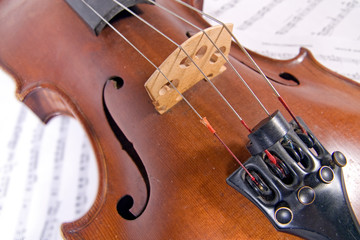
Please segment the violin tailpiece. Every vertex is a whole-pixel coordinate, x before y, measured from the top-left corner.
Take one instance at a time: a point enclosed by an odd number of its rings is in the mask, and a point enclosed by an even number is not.
[[[308,239],[360,239],[360,228],[349,202],[346,192],[342,169],[346,164],[346,157],[340,152],[336,151],[331,155],[324,147],[299,117],[297,119],[306,130],[307,134],[302,133],[293,119],[289,124],[278,110],[256,126],[253,133],[249,135],[250,142],[246,146],[252,155],[244,164],[259,184],[254,183],[242,168],[238,169],[227,179],[227,183],[255,204],[271,222],[277,230],[287,232]],[[263,151],[267,149],[279,160],[277,166],[268,161]]]
[[[158,70],[153,73],[144,85],[157,111],[162,115],[177,103],[182,100],[182,96],[174,89],[174,87],[182,94],[201,80],[206,80],[205,76],[210,80],[227,69],[224,65],[226,61],[219,51],[220,50],[227,59],[230,50],[231,40],[231,35],[225,30],[223,26],[214,26],[204,30],[213,43],[209,39],[203,32],[199,32],[190,38],[181,45],[182,50],[178,48],[161,64]],[[227,27],[232,30],[232,24],[228,24]],[[218,47],[218,49],[213,45],[214,42]]]

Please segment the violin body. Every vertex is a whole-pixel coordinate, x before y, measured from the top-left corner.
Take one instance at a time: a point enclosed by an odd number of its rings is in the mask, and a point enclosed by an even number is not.
[[[111,29],[106,26],[97,37],[69,6],[63,0],[45,1],[0,0],[0,65],[15,78],[17,87],[16,96],[34,111],[45,123],[58,114],[73,116],[81,123],[91,142],[96,156],[100,182],[96,200],[87,214],[73,223],[64,223],[61,230],[65,239],[288,239],[297,237],[276,230],[258,208],[242,195],[226,184],[226,178],[239,167],[236,162],[202,125],[197,117],[183,100],[162,115],[156,111],[144,87],[146,81],[156,69],[150,64]],[[360,193],[357,185],[360,181],[360,150],[358,146],[360,138],[360,85],[333,72],[320,65],[307,50],[302,49],[296,58],[285,61],[276,60],[250,53],[297,115],[301,117],[329,152],[339,150],[348,158],[348,164],[343,170],[348,195],[355,215],[360,216]],[[201,81],[185,93],[185,97],[208,119],[242,162],[251,157],[246,147],[248,133],[207,82]],[[177,48],[170,42],[131,16],[125,14],[113,22],[114,26],[158,66]],[[232,71],[228,70],[213,78],[213,82],[240,113],[250,126],[254,126],[264,118],[265,114]],[[241,74],[271,113],[283,108],[258,72],[254,70],[245,55],[234,45],[231,49],[229,60]],[[193,33],[198,31],[151,4],[138,4],[135,11],[179,44],[188,39],[187,33]],[[209,26],[201,16],[172,1],[157,0],[204,29]],[[285,72],[293,74],[299,82],[285,80],[278,75]],[[200,9],[203,1],[187,0],[187,2]],[[112,83],[115,79],[121,83],[117,88]]]

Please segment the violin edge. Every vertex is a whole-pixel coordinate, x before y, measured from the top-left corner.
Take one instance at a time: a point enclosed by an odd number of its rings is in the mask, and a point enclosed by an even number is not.
[[[284,80],[278,75],[286,70],[303,63],[307,60],[311,62],[311,67],[312,66],[320,70],[326,74],[328,74],[338,79],[354,85],[360,88],[360,82],[345,76],[327,67],[317,60],[313,53],[308,49],[304,47],[300,47],[299,52],[294,57],[287,59],[277,59],[266,56],[258,53],[250,49],[245,49],[255,61],[255,62],[259,64],[260,68],[265,69],[264,67],[260,67],[264,64],[273,63],[276,67],[277,71],[273,72],[269,72],[264,71],[265,75],[275,82],[285,85],[288,84],[283,84]],[[247,66],[255,71],[257,71],[253,65],[242,56],[243,54],[240,48],[233,42],[230,55]]]

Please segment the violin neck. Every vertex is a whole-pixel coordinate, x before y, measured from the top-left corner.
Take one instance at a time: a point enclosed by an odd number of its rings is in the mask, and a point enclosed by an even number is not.
[[[128,8],[140,3],[150,3],[145,0],[118,0],[118,3],[112,0],[101,0],[103,1],[90,0],[86,1],[91,7],[97,11],[98,15],[81,0],[65,0],[70,6],[89,27],[95,35],[99,35],[106,25],[106,21],[108,22],[125,9],[120,5],[123,5]]]

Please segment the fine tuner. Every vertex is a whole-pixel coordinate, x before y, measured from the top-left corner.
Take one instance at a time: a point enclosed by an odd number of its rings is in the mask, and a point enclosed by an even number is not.
[[[298,236],[310,239],[360,239],[359,226],[355,216],[360,210],[355,200],[353,212],[346,192],[342,168],[347,165],[358,167],[360,154],[358,150],[360,110],[350,103],[359,102],[359,85],[326,69],[314,60],[309,51],[302,49],[296,58],[286,61],[276,61],[248,51],[242,46],[232,32],[232,24],[225,24],[201,11],[202,1],[194,0],[56,0],[52,1],[36,0],[28,2],[0,0],[1,37],[0,64],[17,80],[17,97],[33,110],[44,122],[59,114],[67,114],[79,120],[91,141],[96,156],[99,175],[99,188],[95,202],[89,212],[75,222],[63,224],[61,229],[64,239],[262,239],[294,238]],[[358,173],[351,168],[346,180],[358,181]],[[215,21],[216,25],[211,27],[203,18]],[[215,138],[211,138],[206,127]]]
[[[247,148],[252,156],[237,170],[227,179],[227,183],[253,202],[267,217],[276,229],[294,234],[309,239],[355,239],[360,238],[359,226],[349,203],[346,192],[341,168],[346,165],[346,158],[342,153],[337,151],[330,155],[306,125],[301,118],[295,118],[289,124],[278,110],[257,125],[254,129],[249,129],[249,141]],[[226,70],[225,63],[229,63],[228,58],[232,36],[228,29],[232,30],[232,25],[218,25],[199,32],[191,37],[177,48],[157,69],[145,83],[145,87],[157,112],[163,114],[184,98],[183,93],[188,90],[201,80],[211,81],[210,79],[220,74]],[[212,133],[217,134],[209,122],[198,114],[195,109],[195,112]],[[108,1],[116,8],[131,11],[123,3]],[[109,20],[103,19],[106,14],[97,17],[99,22]],[[224,146],[228,149],[221,139],[216,135]],[[282,103],[286,102],[278,95]],[[285,103],[285,109],[290,108]],[[95,27],[93,30],[99,34]],[[271,161],[271,156],[276,159]],[[192,105],[187,101],[192,109]],[[266,81],[267,77],[263,74]]]

